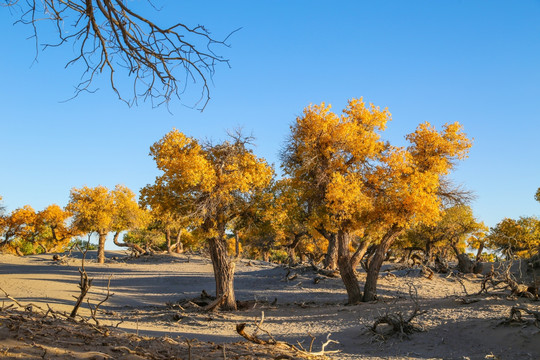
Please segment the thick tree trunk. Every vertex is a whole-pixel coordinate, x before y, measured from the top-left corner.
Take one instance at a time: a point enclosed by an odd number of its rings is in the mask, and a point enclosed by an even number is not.
[[[364,288],[363,301],[366,302],[376,300],[377,296],[376,288],[380,269],[388,251],[393,242],[400,234],[403,231],[401,227],[394,225],[383,237],[380,244],[378,245],[374,255],[369,264],[366,281]]]
[[[176,237],[175,249],[175,253],[180,254],[184,252],[183,242],[182,244],[181,239],[182,229],[178,230]]]
[[[340,229],[337,235],[338,251],[338,263],[340,274],[345,286],[348,296],[348,304],[354,304],[359,303],[362,299],[362,293],[353,268],[351,262],[351,258],[349,249],[350,241],[350,234]]]
[[[98,232],[99,237],[98,246],[98,250],[97,259],[99,264],[101,264],[105,263],[105,245],[107,234],[107,232],[103,231],[99,231],[101,232]]]
[[[366,253],[371,242],[370,240],[364,239],[359,245],[357,249],[353,255],[351,259],[351,266],[355,272]]]
[[[167,228],[165,231],[166,244],[167,248],[167,253],[170,254],[172,253],[172,249],[171,238],[170,229]]]
[[[270,252],[267,250],[262,250],[262,253],[263,261],[268,262],[270,261]]]
[[[209,248],[214,271],[216,286],[216,297],[218,298],[222,297],[223,299],[219,308],[226,310],[235,310],[237,309],[234,291],[234,275],[235,263],[230,260],[227,253],[227,245],[224,237],[217,237],[209,239]]]
[[[331,233],[325,238],[329,241],[327,252],[323,264],[324,268],[331,270],[336,270],[338,266],[338,244],[337,237],[335,233]]]
[[[460,253],[460,252],[456,245],[453,244],[451,245],[457,257],[458,261],[458,270],[463,273],[473,273],[475,269],[475,262],[472,261],[467,254],[464,253]]]

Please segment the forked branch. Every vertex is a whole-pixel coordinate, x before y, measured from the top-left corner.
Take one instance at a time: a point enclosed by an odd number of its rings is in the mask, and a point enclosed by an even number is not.
[[[203,110],[210,98],[209,79],[214,75],[216,64],[223,63],[228,65],[228,61],[213,51],[214,46],[228,46],[226,42],[228,38],[234,31],[222,40],[215,39],[204,26],[199,25],[191,27],[181,23],[170,26],[163,26],[152,21],[147,17],[127,6],[127,0],[29,0],[25,1],[13,0],[3,0],[3,5],[20,11],[19,23],[31,25],[36,43],[36,50],[39,50],[38,33],[38,25],[40,21],[48,21],[54,24],[59,40],[54,43],[41,44],[43,49],[72,43],[76,52],[73,58],[67,62],[66,67],[77,64],[83,64],[83,74],[75,89],[75,98],[82,92],[91,92],[95,91],[91,86],[97,75],[105,72],[109,74],[109,84],[118,97],[129,105],[137,104],[139,99],[150,100],[153,106],[165,105],[174,97],[179,99],[190,82],[200,84],[200,96],[193,106]],[[133,84],[125,90],[120,87],[116,74],[122,69],[122,76],[131,77]]]

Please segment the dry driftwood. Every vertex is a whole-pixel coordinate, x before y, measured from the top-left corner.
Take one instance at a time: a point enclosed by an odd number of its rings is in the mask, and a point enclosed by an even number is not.
[[[485,275],[481,285],[481,289],[477,295],[484,293],[489,294],[488,290],[491,286],[493,290],[509,288],[511,292],[509,298],[526,297],[530,299],[538,299],[538,286],[536,282],[530,285],[519,283],[511,272],[512,263],[509,263],[506,267],[501,270],[496,270],[492,264],[491,271],[486,275]]]
[[[501,323],[507,325],[517,324],[515,323],[522,324],[533,324],[540,329],[540,312],[531,310],[527,308],[518,306],[513,306],[510,311],[509,317]],[[525,319],[523,315],[528,315],[532,316],[532,320]]]
[[[384,341],[388,339],[388,338],[397,334],[401,339],[405,338],[414,333],[424,331],[424,328],[411,322],[418,316],[426,313],[426,310],[420,311],[420,306],[419,306],[417,289],[413,285],[409,285],[409,294],[414,304],[414,308],[411,314],[407,316],[400,312],[392,313],[387,313],[376,318],[374,324],[369,329],[376,337]],[[386,328],[383,330],[379,329],[382,327]]]
[[[267,331],[262,328],[262,325],[264,321],[264,312],[262,312],[261,319],[258,323],[255,324],[256,328],[254,332],[250,334],[246,331],[246,323],[237,324],[236,329],[237,333],[249,341],[256,344],[269,346],[286,348],[293,351],[299,355],[309,359],[325,358],[327,354],[334,354],[339,352],[339,350],[333,350],[329,351],[325,349],[328,345],[333,343],[337,344],[340,343],[330,338],[331,334],[328,334],[326,341],[322,344],[320,352],[312,352],[313,343],[315,339],[311,334],[308,334],[311,338],[309,350],[304,349],[299,343],[299,347],[282,341],[278,341]],[[268,339],[264,339],[256,335],[258,331],[262,331],[267,335]]]

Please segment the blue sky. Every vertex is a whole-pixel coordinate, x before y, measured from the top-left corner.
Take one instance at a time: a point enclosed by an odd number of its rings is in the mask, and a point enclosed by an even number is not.
[[[196,138],[224,139],[226,130],[241,126],[256,137],[256,153],[279,166],[278,153],[289,132],[289,126],[309,103],[327,102],[339,112],[350,98],[361,97],[389,110],[394,115],[385,136],[394,143],[404,144],[404,136],[425,120],[437,125],[459,121],[474,142],[469,159],[460,164],[453,176],[456,182],[475,192],[477,199],[472,203],[476,217],[492,227],[503,218],[540,214],[540,205],[532,198],[540,183],[540,7],[540,1],[525,0],[519,1],[327,1],[309,0],[281,1],[157,1],[163,10],[147,16],[166,25],[179,21],[191,25],[204,24],[218,39],[241,27],[229,40],[231,46],[217,51],[230,60],[231,68],[218,66],[211,88],[211,101],[202,113],[174,101],[169,108],[152,109],[149,103],[130,108],[116,98],[103,79],[97,82],[100,89],[96,94],[84,94],[68,102],[60,102],[71,97],[80,75],[76,68],[64,69],[65,63],[74,55],[71,45],[39,52],[38,62],[34,63],[35,49],[30,27],[12,24],[16,20],[5,7],[0,10],[1,79],[0,84],[0,194],[8,211],[27,204],[39,211],[51,203],[66,205],[71,187],[124,184],[135,191],[152,182],[158,173],[148,153],[151,145],[174,127]],[[45,26],[41,40],[52,39],[52,34]],[[187,89],[191,95],[199,93],[197,86]]]

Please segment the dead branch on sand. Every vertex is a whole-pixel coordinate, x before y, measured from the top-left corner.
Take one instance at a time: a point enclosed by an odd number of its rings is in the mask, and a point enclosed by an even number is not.
[[[110,284],[112,276],[113,275],[110,275],[108,280],[107,287],[107,293],[105,298],[101,301],[94,307],[91,305],[89,300],[87,300],[87,303],[91,313],[91,317],[95,322],[98,327],[100,324],[97,318],[97,312],[100,306],[107,301],[110,297],[111,296],[115,295],[110,293]]]
[[[476,294],[479,295],[483,293],[489,294],[488,289],[490,286],[492,290],[504,289],[508,288],[511,290],[510,299],[514,299],[518,297],[526,297],[530,299],[538,300],[538,287],[536,283],[530,285],[526,285],[518,282],[514,275],[511,273],[512,262],[502,268],[502,270],[495,270],[492,264],[491,270],[484,278],[481,285],[481,290]]]
[[[413,285],[409,283],[409,295],[414,304],[414,308],[411,314],[406,318],[403,313],[399,312],[395,313],[387,313],[377,318],[372,326],[368,328],[378,340],[385,341],[392,336],[397,334],[401,339],[406,338],[415,332],[425,331],[423,327],[413,324],[412,322],[414,318],[427,312],[426,310],[420,311],[417,288]]]
[[[309,359],[325,358],[327,354],[334,354],[340,352],[340,350],[327,351],[326,348],[328,345],[333,343],[337,344],[340,342],[330,339],[331,334],[327,334],[327,340],[323,342],[321,350],[317,352],[312,352],[312,346],[315,339],[311,334],[307,334],[311,337],[311,343],[308,351],[301,346],[299,347],[282,341],[278,341],[266,330],[261,327],[264,321],[264,312],[261,313],[261,320],[257,323],[255,323],[256,329],[251,335],[245,331],[247,324],[243,323],[237,324],[236,329],[237,333],[249,341],[256,344],[277,347],[281,347],[293,351],[298,355],[302,356]],[[268,337],[267,341],[257,335],[257,331],[263,331]]]
[[[80,278],[79,286],[80,292],[79,296],[70,315],[71,318],[75,318],[77,314],[78,310],[82,303],[89,290],[92,285],[93,279],[89,279],[87,273],[85,269],[85,260],[88,249],[88,247],[83,253],[81,264],[81,267],[79,268]]]
[[[507,325],[520,324],[520,325],[527,324],[525,325],[533,324],[540,329],[540,312],[531,310],[524,307],[514,306],[510,309],[510,314],[508,318],[504,320],[501,324]],[[533,316],[533,320],[524,319],[523,316],[524,314]]]

